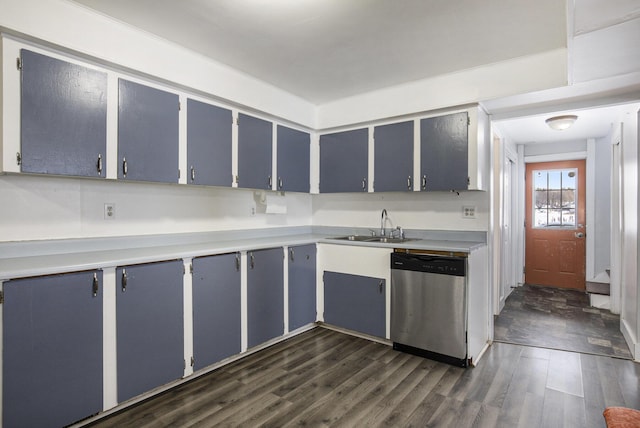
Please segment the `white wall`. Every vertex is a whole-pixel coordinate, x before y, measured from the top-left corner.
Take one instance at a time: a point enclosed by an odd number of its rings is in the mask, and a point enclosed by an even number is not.
[[[340,194],[326,194],[314,195],[312,203],[313,224],[327,226],[366,227],[376,230],[380,230],[381,210],[387,208],[389,219],[387,227],[400,226],[407,229],[459,230],[487,231],[489,220],[489,203],[488,192],[466,191],[459,194],[448,192],[378,193],[360,194],[356,193]],[[463,206],[476,206],[476,219],[466,219],[462,217]]]
[[[621,145],[623,213],[622,227],[621,276],[621,314],[622,331],[636,359],[640,359],[640,345],[638,339],[640,330],[639,321],[640,305],[638,299],[638,183],[638,120],[634,111],[620,118],[623,124]]]
[[[0,176],[0,199],[3,203],[0,212],[0,241],[8,241],[154,234],[261,228],[281,226],[302,226],[311,224],[311,194],[287,193],[284,198],[287,206],[287,214],[250,214],[255,206],[253,190],[180,185],[137,183],[54,177],[22,176]],[[104,220],[104,206],[107,202],[116,204],[116,215],[114,220]]]
[[[510,60],[436,77],[382,89],[324,104],[318,107],[316,127],[321,130],[335,127],[444,108],[546,89],[560,87],[567,84],[567,50],[563,48],[543,53]]]
[[[0,28],[10,33],[44,41],[49,45],[71,51],[87,58],[93,58],[98,62],[141,73],[242,106],[268,113],[274,116],[312,128],[315,123],[315,106],[300,98],[179,46],[90,10],[70,1],[62,0],[0,0]]]
[[[579,141],[574,141],[560,142],[536,144],[530,144],[524,145],[524,156],[530,156],[558,155],[561,154],[583,152],[586,157],[587,149],[587,140],[581,140]]]
[[[610,247],[611,235],[610,231],[611,217],[611,177],[612,173],[611,168],[611,137],[609,136],[604,138],[596,139],[594,145],[594,190],[593,194],[594,204],[594,215],[593,219],[586,219],[590,224],[593,231],[594,254],[593,255],[593,271],[596,276],[601,273],[610,268]]]

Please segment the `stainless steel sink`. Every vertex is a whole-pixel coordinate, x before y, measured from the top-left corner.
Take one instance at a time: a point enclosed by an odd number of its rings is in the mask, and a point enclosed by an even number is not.
[[[365,242],[375,237],[370,236],[350,235],[348,236],[347,236],[331,238],[329,239],[343,240],[354,241]]]
[[[400,243],[417,240],[419,238],[402,238],[386,237],[382,237],[378,236],[376,237],[369,237],[371,238],[365,241],[367,242],[371,242],[390,243]]]
[[[351,235],[346,236],[331,238],[329,239],[344,240],[358,242],[368,242],[391,243],[401,243],[411,241],[418,240],[418,238],[397,238],[378,236],[371,236]]]

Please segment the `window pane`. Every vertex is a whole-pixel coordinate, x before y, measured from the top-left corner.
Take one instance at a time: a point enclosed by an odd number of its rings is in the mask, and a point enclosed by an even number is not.
[[[534,209],[534,222],[533,227],[543,227],[547,225],[547,211],[546,207],[541,209]]]
[[[562,215],[563,211],[560,209],[553,209],[549,210],[548,218],[548,222],[547,226],[561,226],[562,224]]]
[[[547,171],[534,171],[534,194],[535,208],[545,208],[548,206],[547,191]]]
[[[573,170],[564,170],[566,171],[562,171],[562,188],[565,189],[570,189],[575,190],[576,188],[577,171]]]
[[[561,208],[562,204],[561,185],[561,178],[562,176],[561,171],[548,171],[549,183],[549,192],[549,206],[552,208]]]
[[[576,222],[575,209],[565,209],[563,210],[562,211],[562,222],[563,226],[575,226]]]

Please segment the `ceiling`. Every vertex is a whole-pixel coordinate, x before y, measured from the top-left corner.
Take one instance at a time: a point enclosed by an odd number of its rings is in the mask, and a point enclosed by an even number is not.
[[[571,6],[569,19],[565,0],[455,0],[163,0],[71,0],[88,8],[182,46],[284,90],[317,105],[383,88],[562,48],[572,49],[572,38],[640,17],[640,5],[637,0],[567,0]],[[560,101],[574,95],[562,91],[542,91],[538,97],[556,101],[538,111],[506,116],[496,122],[503,133],[516,143],[528,143],[593,138],[606,135],[620,108],[597,108],[580,106],[580,118],[573,128],[561,133],[548,129],[543,121],[552,114],[565,112]],[[526,96],[507,100],[487,100],[483,105],[499,117],[501,111],[510,111],[527,100]],[[599,67],[592,58],[590,68]],[[580,46],[589,55],[588,47]]]
[[[318,104],[399,84],[561,48],[567,45],[565,3],[557,0],[455,0],[257,0],[74,0],[102,13],[200,53],[309,101]]]

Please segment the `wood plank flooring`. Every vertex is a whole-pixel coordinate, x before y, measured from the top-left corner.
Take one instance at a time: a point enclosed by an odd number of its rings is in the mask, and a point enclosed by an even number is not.
[[[126,410],[94,423],[92,427],[291,427],[295,426],[370,427],[605,427],[602,412],[606,406],[618,405],[640,409],[640,365],[629,360],[501,343],[494,343],[475,368],[463,369],[396,351],[389,346],[319,327],[242,359]]]

